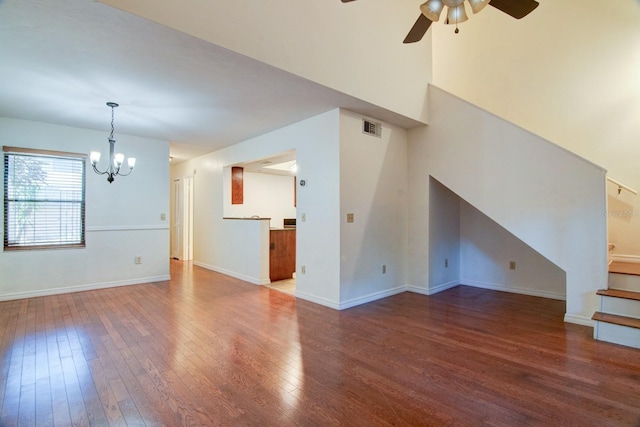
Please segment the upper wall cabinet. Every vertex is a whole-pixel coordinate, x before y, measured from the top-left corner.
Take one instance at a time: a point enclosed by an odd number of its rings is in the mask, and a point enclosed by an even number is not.
[[[232,167],[231,174],[232,179],[231,186],[231,194],[232,204],[243,204],[243,167]]]

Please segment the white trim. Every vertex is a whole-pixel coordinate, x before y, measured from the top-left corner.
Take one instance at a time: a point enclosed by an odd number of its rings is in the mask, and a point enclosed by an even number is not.
[[[430,296],[438,293],[455,287],[460,285],[460,282],[456,280],[438,285],[430,288],[417,287],[412,285],[407,285],[405,289],[409,292]]]
[[[222,268],[210,265],[194,260],[192,264],[212,271],[213,271],[235,278],[256,285],[267,285],[271,283],[269,279],[262,279],[256,278]]]
[[[464,279],[461,280],[461,284],[474,287],[494,290],[534,296],[547,298],[566,301],[566,295],[561,294],[554,292],[527,288],[507,287],[503,285],[478,281],[472,280]]]
[[[614,324],[602,321],[596,321],[596,328],[598,329],[597,336],[597,340],[635,348],[640,348],[640,329],[621,325]]]
[[[433,295],[460,285],[461,283],[460,281],[456,280],[452,281],[438,285],[429,288],[427,296],[428,295]]]
[[[319,297],[296,290],[295,297],[304,300],[337,310],[339,310],[339,303],[320,297]]]
[[[616,254],[612,254],[611,257],[612,261],[631,263],[640,263],[640,256],[638,255],[632,255]]]
[[[120,225],[118,226],[98,226],[86,227],[85,231],[88,232],[116,231],[127,231],[150,230],[169,230],[170,227],[167,225],[132,225],[128,226]]]
[[[424,295],[430,295],[430,290],[427,288],[419,287],[412,285],[407,285],[406,287],[406,291],[409,292]]]
[[[595,322],[591,318],[580,315],[565,313],[564,320],[564,322],[576,324],[584,326],[593,327],[595,327]]]
[[[0,295],[0,301],[12,300],[37,297],[55,295],[76,292],[101,289],[108,288],[141,284],[164,281],[167,281],[171,279],[170,275],[164,275],[154,277],[140,278],[117,281],[64,287],[41,290],[22,292]]]
[[[401,286],[387,290],[375,292],[364,296],[355,298],[342,302],[340,302],[338,310],[346,309],[371,302],[377,300],[381,299],[402,293],[406,291],[406,286]]]

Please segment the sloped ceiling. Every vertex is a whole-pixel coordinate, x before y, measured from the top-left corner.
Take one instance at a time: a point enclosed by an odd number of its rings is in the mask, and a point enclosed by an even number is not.
[[[209,152],[338,107],[345,108],[405,127],[419,125],[417,120],[362,100],[209,42],[97,2],[85,0],[3,0],[0,6],[0,116],[93,129],[104,130],[106,139],[110,125],[110,110],[104,103],[111,101],[121,104],[115,113],[116,132],[171,141],[171,153],[177,161]]]

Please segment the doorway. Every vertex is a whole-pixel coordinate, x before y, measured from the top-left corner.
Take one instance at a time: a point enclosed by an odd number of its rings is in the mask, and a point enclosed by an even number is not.
[[[270,219],[269,244],[268,248],[269,268],[269,288],[295,295],[296,283],[295,273],[296,265],[296,239],[297,196],[296,187],[297,164],[295,149],[272,156],[239,163],[228,166],[242,168],[243,172],[242,185],[244,198],[241,203],[231,204],[231,197],[225,197],[225,216],[231,217],[250,218],[254,216]],[[224,184],[226,189],[231,188],[231,174],[229,170],[225,175],[230,180]]]
[[[174,180],[173,185],[174,192],[173,208],[174,208],[172,217],[173,221],[172,228],[173,232],[172,239],[171,258],[178,259],[184,261],[191,261],[193,257],[193,176]]]

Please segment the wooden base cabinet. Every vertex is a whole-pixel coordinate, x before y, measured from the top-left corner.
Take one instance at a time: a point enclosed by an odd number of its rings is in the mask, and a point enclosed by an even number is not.
[[[296,229],[278,229],[276,230],[270,230],[270,278],[271,282],[292,278],[296,267]]]

